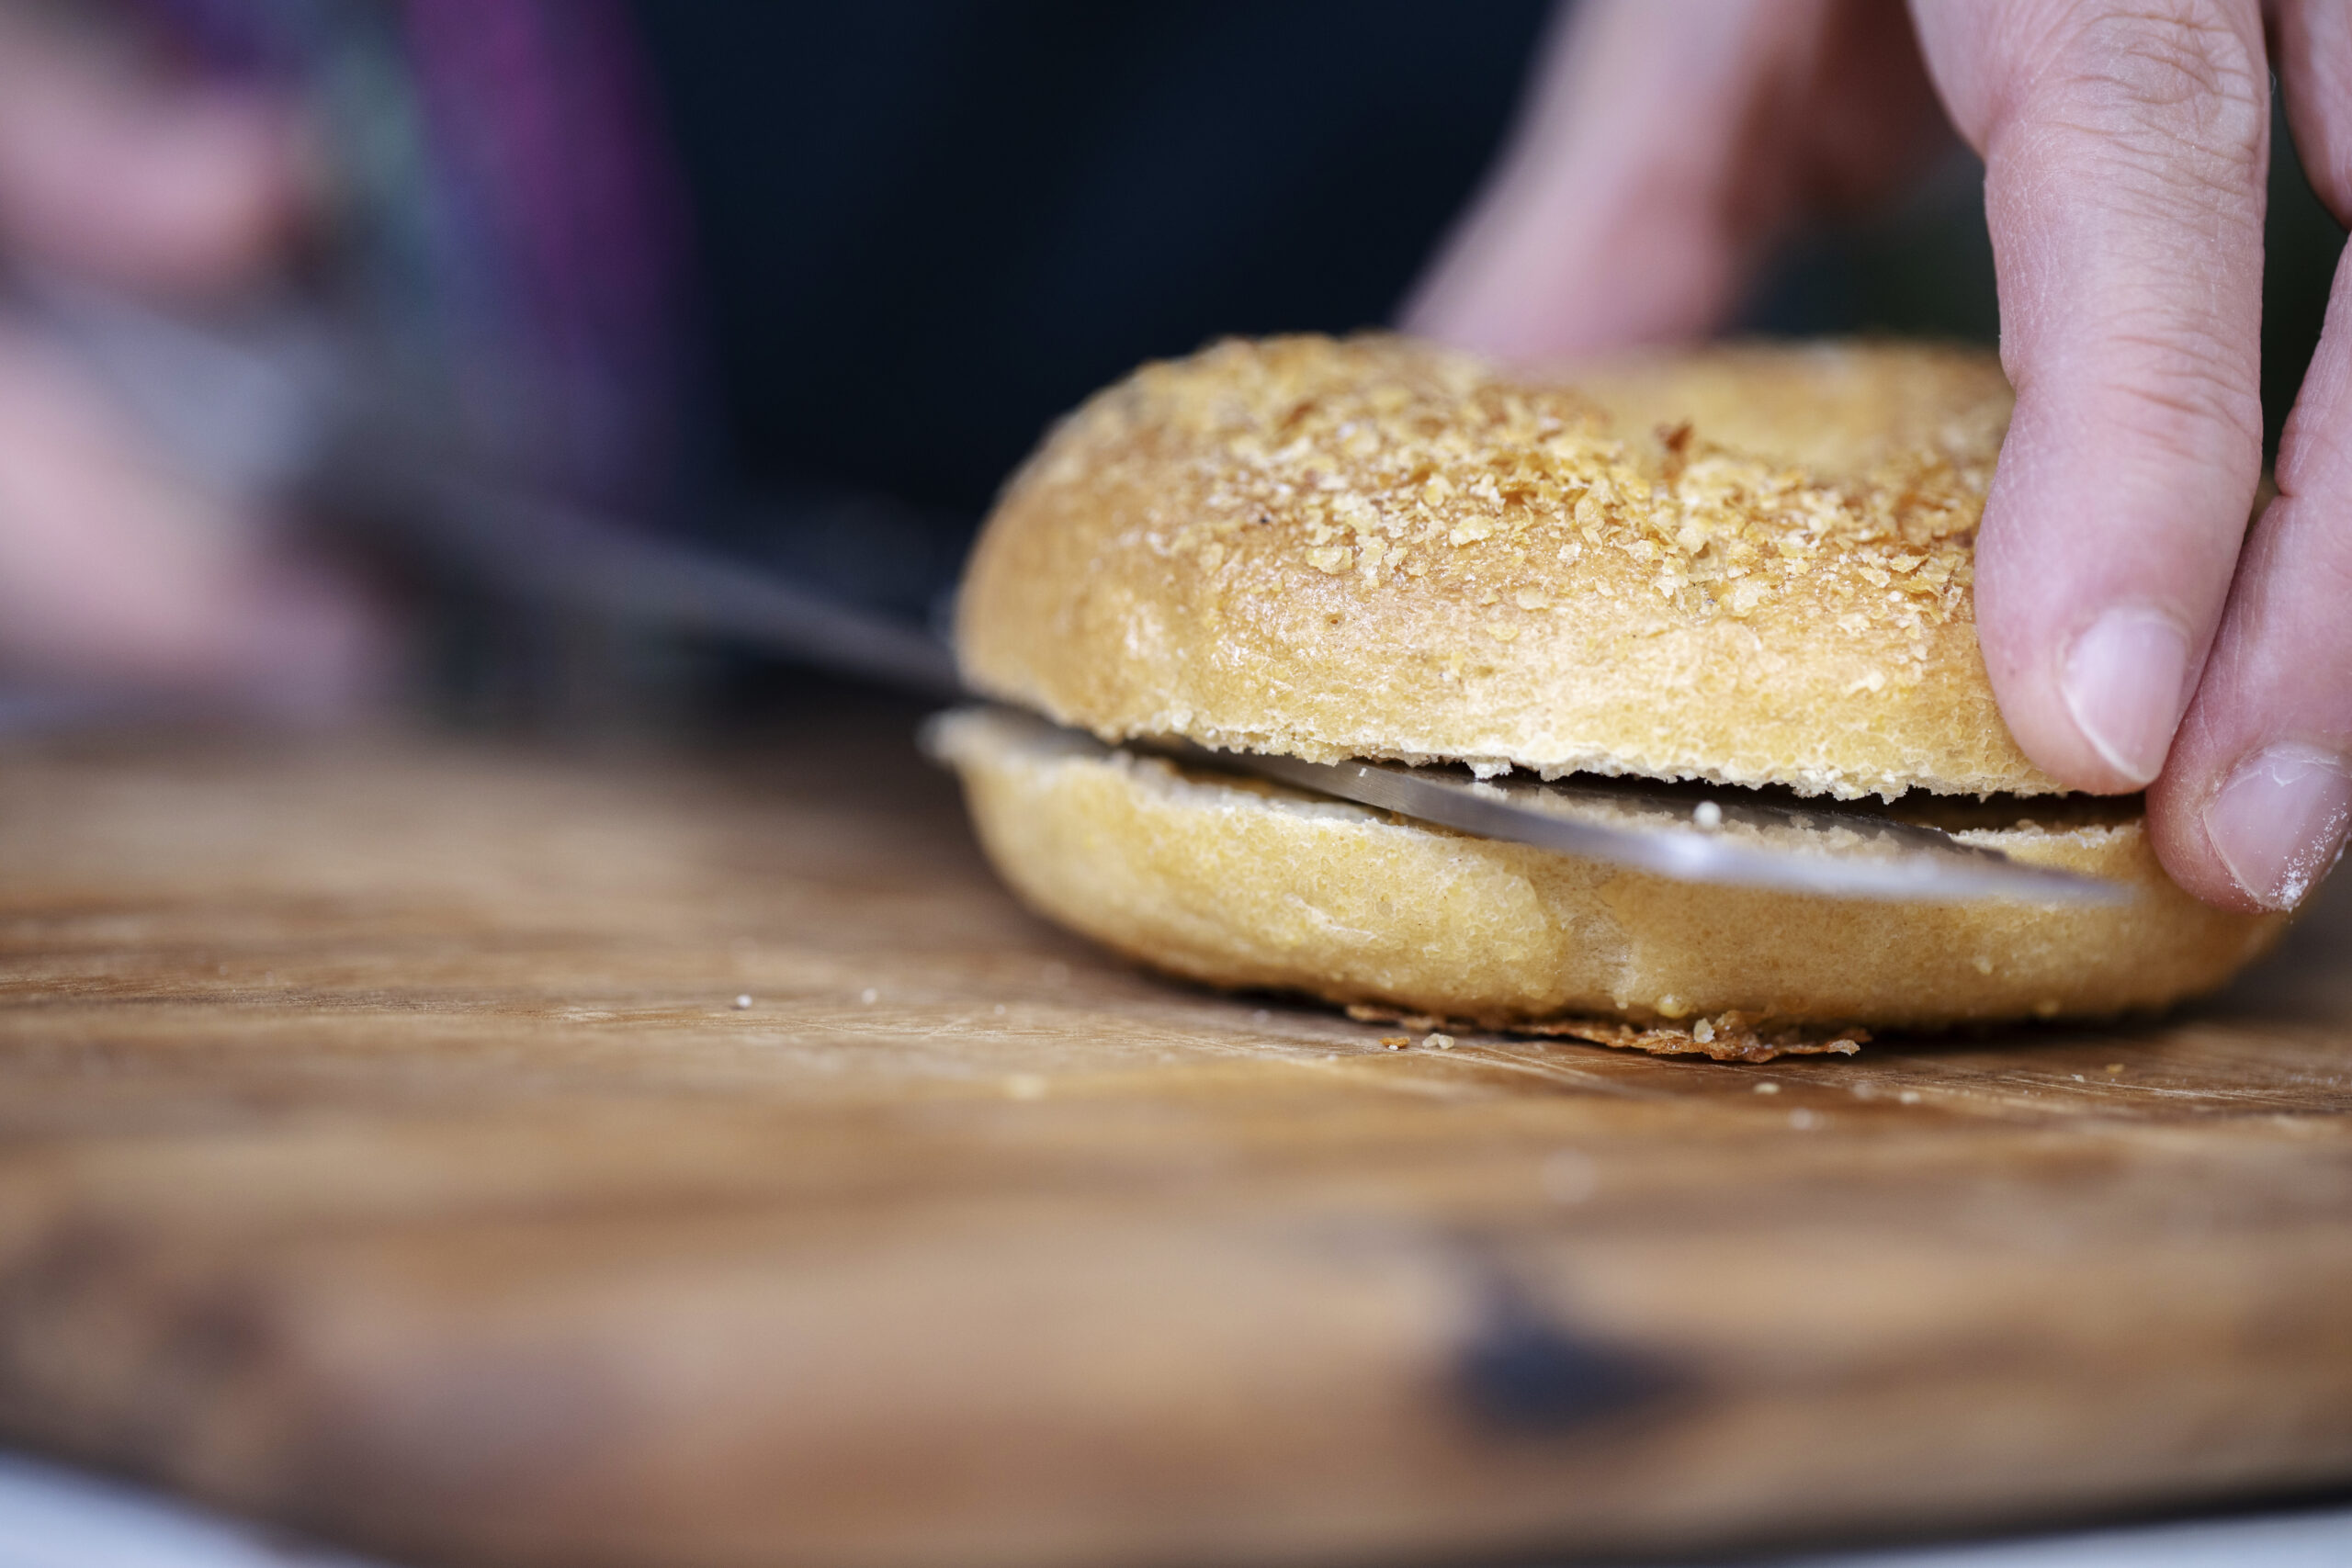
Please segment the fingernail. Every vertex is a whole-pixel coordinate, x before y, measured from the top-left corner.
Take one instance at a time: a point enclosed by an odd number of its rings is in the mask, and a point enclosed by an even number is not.
[[[2134,606],[2111,609],[2076,639],[2065,657],[2061,693],[2077,727],[2108,763],[2135,784],[2146,784],[2160,773],[2183,709],[2189,650],[2188,638],[2174,620],[2158,613]]]
[[[2266,748],[2240,764],[2205,807],[2201,817],[2210,840],[2243,892],[2269,909],[2288,909],[2296,907],[2339,857],[2352,819],[2352,781],[2341,758],[2315,747],[2283,743]]]

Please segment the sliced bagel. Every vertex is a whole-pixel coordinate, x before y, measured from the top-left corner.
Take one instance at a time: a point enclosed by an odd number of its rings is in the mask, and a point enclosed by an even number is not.
[[[1926,1025],[2154,1008],[2222,982],[2276,935],[2278,919],[2221,913],[2188,899],[2157,866],[2134,801],[2070,797],[2021,754],[2001,722],[1975,642],[1971,566],[1974,531],[2010,403],[1996,362],[1973,350],[1874,345],[1729,348],[1546,378],[1504,372],[1431,345],[1383,336],[1223,344],[1184,361],[1147,367],[1065,421],[1012,482],[976,549],[959,606],[958,651],[970,685],[1104,743],[1176,736],[1212,749],[1637,777],[1917,804],[1965,797],[1964,840],[2121,883],[2136,894],[2124,907],[1882,904],[1683,884],[1515,844],[1468,838],[1260,783],[1185,771],[999,715],[965,715],[940,729],[994,863],[1039,910],[1144,961],[1187,976],[1513,1028],[1592,1016],[1644,1026],[1721,1019],[1812,1027]]]

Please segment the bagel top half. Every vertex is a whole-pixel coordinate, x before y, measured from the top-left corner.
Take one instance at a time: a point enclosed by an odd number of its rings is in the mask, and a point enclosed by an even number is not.
[[[1989,353],[1919,345],[1739,346],[1545,378],[1391,335],[1225,342],[1186,359],[1148,366],[1071,414],[1012,480],[976,549],[959,602],[957,647],[968,684],[1107,739],[1177,735],[1211,747],[1330,761],[1351,756],[1719,782],[1838,796],[2060,793],[2019,751],[2001,721],[1976,644],[1972,545],[2012,399]]]

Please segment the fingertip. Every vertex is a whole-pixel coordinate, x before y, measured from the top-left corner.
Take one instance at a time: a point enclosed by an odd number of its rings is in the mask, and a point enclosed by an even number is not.
[[[2278,913],[2298,908],[2340,859],[2352,824],[2352,760],[2330,747],[2288,739],[2257,746],[2213,776],[2201,775],[2169,782],[2150,793],[2150,826],[2160,860],[2177,883],[2205,902],[2244,913]]]
[[[2132,593],[2114,598],[2115,587],[2072,562],[2037,529],[2018,539],[1982,540],[1977,626],[1989,678],[2013,738],[2037,767],[2071,790],[2107,795],[2142,791],[2161,774],[2194,690],[2200,641],[2177,606]]]
[[[2103,795],[2144,789],[2165,770],[2222,613],[2260,474],[2259,435],[2217,389],[2209,407],[2165,411],[2153,424],[2133,381],[2129,359],[2120,367],[2064,365],[2022,393],[1986,502],[1979,536],[1976,611],[1986,669],[2013,736],[2033,762],[2067,787]]]

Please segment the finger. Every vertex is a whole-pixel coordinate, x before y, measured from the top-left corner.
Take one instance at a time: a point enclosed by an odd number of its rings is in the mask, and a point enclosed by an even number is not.
[[[2163,777],[2150,794],[2151,825],[2160,854],[2174,878],[2199,897],[2236,908],[2288,908],[2299,903],[2339,854],[2352,817],[2352,625],[2343,612],[2352,593],[2352,255],[2338,266],[2322,339],[2285,429],[2277,465],[2278,493],[2249,538],[2216,643]],[[2340,5],[2285,4],[2277,12],[2281,82],[2289,119],[2317,195],[2340,219],[2352,212],[2352,17]]]
[[[60,37],[55,26],[0,6],[0,244],[14,260],[167,298],[211,297],[253,282],[270,270],[300,217],[309,180],[299,129],[287,107],[253,92],[168,80]]]
[[[1523,117],[1494,175],[1416,290],[1401,316],[1407,329],[1511,358],[1561,355],[1697,335],[1722,322],[1760,254],[1802,209],[1864,198],[1890,183],[1933,141],[1935,116],[1902,8],[1864,0],[1595,0],[1565,17],[1541,55]]]
[[[1960,129],[1986,157],[1986,201],[1999,280],[2003,359],[2018,405],[1984,510],[1975,568],[1980,642],[2005,718],[2021,746],[2045,771],[2072,787],[2109,792],[2141,788],[2159,773],[2220,615],[2260,472],[2258,330],[2269,91],[2258,15],[2250,0],[2180,0],[2156,6],[2108,0],[1919,0],[1915,11],[1929,67]]]

